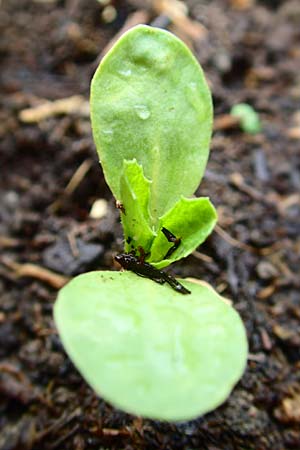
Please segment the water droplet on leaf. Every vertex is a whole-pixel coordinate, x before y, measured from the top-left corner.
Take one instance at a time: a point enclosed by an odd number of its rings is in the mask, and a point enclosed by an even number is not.
[[[151,114],[147,106],[143,105],[135,105],[135,107],[134,107],[137,114],[142,120],[145,120],[149,118]]]
[[[118,71],[120,75],[122,75],[126,77],[129,77],[132,73],[131,69],[121,69]]]
[[[201,97],[201,93],[196,82],[190,82],[186,87],[186,91],[187,99],[188,103],[198,112],[203,111],[203,102]]]
[[[103,129],[102,132],[104,138],[107,142],[111,142],[113,138],[113,130],[111,129]]]

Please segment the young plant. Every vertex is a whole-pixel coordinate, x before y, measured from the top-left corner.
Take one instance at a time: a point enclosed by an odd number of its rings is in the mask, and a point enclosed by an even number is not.
[[[258,134],[262,128],[260,119],[259,115],[252,106],[246,103],[241,103],[234,105],[231,109],[230,113],[231,115],[240,119],[240,126],[243,131],[247,133],[254,134]]]
[[[117,200],[124,231],[125,252],[115,258],[129,271],[96,271],[77,276],[60,291],[54,310],[55,321],[66,351],[83,376],[98,394],[114,405],[128,412],[155,419],[172,421],[192,419],[217,407],[226,399],[244,371],[247,353],[247,341],[244,327],[237,312],[207,284],[174,279],[160,269],[190,254],[211,232],[216,222],[216,212],[208,198],[191,198],[200,182],[207,162],[212,125],[212,108],[211,95],[200,66],[185,45],[169,32],[145,26],[138,26],[125,33],[104,58],[94,76],[91,88],[91,116],[94,137],[106,180]]]

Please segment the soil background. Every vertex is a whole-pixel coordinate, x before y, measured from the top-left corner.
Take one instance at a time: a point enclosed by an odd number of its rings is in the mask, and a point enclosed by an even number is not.
[[[0,134],[1,138],[0,157],[0,298],[0,446],[0,450],[137,449],[282,450],[300,448],[300,300],[299,296],[300,210],[299,200],[300,184],[300,1],[262,1],[238,0],[188,1],[190,21],[179,20],[172,24],[159,14],[162,2],[114,1],[107,6],[95,0],[3,0],[0,5],[0,87],[1,91]],[[190,276],[206,280],[225,296],[232,299],[247,328],[250,350],[247,371],[226,403],[213,412],[189,423],[171,424],[139,419],[118,411],[97,397],[82,379],[64,352],[53,323],[52,308],[58,289],[69,277],[91,269],[115,269],[112,256],[122,249],[122,232],[113,199],[101,172],[91,135],[88,105],[90,79],[107,45],[128,20],[164,24],[187,42],[201,62],[213,91],[216,123],[207,170],[197,194],[210,196],[219,213],[219,225],[205,244],[186,260],[172,266],[171,272],[182,277]],[[255,135],[245,134],[227,115],[232,105],[247,101],[260,113],[263,131]],[[97,199],[103,199],[100,210],[89,214]],[[47,103],[68,98],[67,104]],[[46,103],[46,116],[37,108]]]

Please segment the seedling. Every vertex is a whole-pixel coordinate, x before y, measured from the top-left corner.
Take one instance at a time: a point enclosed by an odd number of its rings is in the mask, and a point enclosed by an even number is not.
[[[233,106],[230,113],[231,115],[240,118],[240,126],[243,131],[252,134],[258,134],[261,130],[261,124],[259,116],[252,106],[246,103],[240,103]]]
[[[160,269],[188,255],[206,239],[213,229],[217,218],[215,209],[208,198],[191,198],[201,180],[207,161],[212,125],[212,108],[211,95],[200,66],[185,45],[169,32],[145,26],[138,26],[123,35],[102,61],[93,78],[91,89],[91,116],[94,137],[106,180],[116,198],[124,231],[124,252],[115,258],[128,271],[96,271],[77,276],[60,291],[54,310],[55,319],[61,339],[70,357],[83,376],[98,394],[114,405],[128,412],[155,419],[172,421],[192,419],[217,407],[226,399],[244,371],[247,352],[245,329],[237,312],[207,284],[175,279]]]

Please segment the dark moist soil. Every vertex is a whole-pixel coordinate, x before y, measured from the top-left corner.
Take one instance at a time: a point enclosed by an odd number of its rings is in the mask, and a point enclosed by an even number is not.
[[[1,298],[0,329],[1,376],[0,383],[0,450],[137,449],[283,450],[300,448],[300,370],[299,225],[300,67],[300,5],[298,1],[189,1],[190,15],[208,28],[207,38],[193,42],[193,48],[203,66],[213,90],[216,118],[222,118],[213,137],[209,165],[197,195],[209,195],[219,211],[219,227],[198,251],[208,256],[194,255],[171,268],[173,274],[196,277],[206,280],[225,296],[232,299],[247,328],[250,346],[249,362],[246,373],[226,403],[215,411],[195,421],[176,425],[140,419],[118,411],[97,397],[82,379],[65,354],[54,327],[52,309],[58,287],[65,279],[46,276],[42,270],[48,268],[66,278],[91,269],[112,269],[112,253],[122,250],[122,232],[112,196],[104,181],[92,139],[88,115],[81,109],[33,123],[24,123],[19,115],[22,110],[37,106],[40,102],[79,95],[88,100],[90,79],[103,49],[123,25],[129,14],[139,9],[139,1],[130,2],[114,1],[117,17],[112,23],[105,23],[102,18],[103,5],[95,0],[44,1],[6,0],[1,3],[1,95],[0,131],[1,135],[0,222],[0,294]],[[261,116],[264,130],[256,136],[246,134],[236,127],[225,129],[222,120],[233,104],[245,101],[251,103]],[[92,219],[89,214],[93,203],[100,198],[106,200],[107,212],[101,220]],[[80,165],[87,175],[75,179],[75,192],[64,189]],[[33,267],[16,265],[25,263],[38,266],[32,276],[23,277]]]

